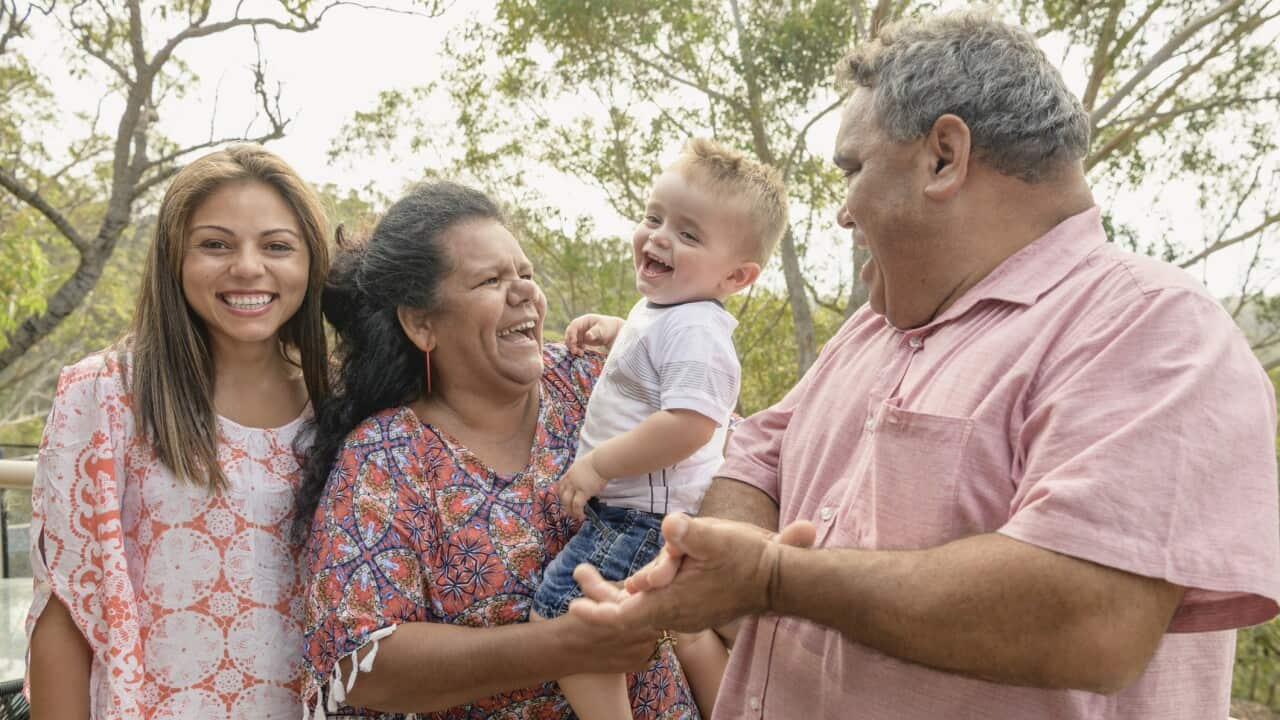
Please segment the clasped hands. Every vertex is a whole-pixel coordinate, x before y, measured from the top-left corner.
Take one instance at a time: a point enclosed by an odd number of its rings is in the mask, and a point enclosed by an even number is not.
[[[695,518],[679,513],[665,518],[662,528],[665,544],[658,557],[626,580],[622,587],[605,580],[595,568],[584,563],[575,569],[574,576],[585,596],[571,602],[570,613],[589,623],[623,629],[644,628],[693,632],[721,626],[742,617],[772,611],[781,576],[784,546],[806,548],[814,544],[816,529],[808,521],[796,521],[777,534],[750,524],[715,518]]]

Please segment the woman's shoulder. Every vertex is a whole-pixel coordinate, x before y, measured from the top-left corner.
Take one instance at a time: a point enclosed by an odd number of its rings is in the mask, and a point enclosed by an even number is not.
[[[122,354],[109,350],[89,355],[61,369],[51,409],[44,428],[41,446],[42,454],[60,448],[75,447],[88,442],[95,437],[104,442],[113,437],[119,439],[126,437],[133,425],[131,406],[126,390],[126,366]]]
[[[573,353],[562,343],[549,343],[544,346],[544,369],[543,376],[544,384],[555,390],[559,390],[566,399],[584,407],[604,366],[605,356],[595,351],[585,350],[580,353]]]
[[[344,453],[361,451],[371,446],[381,447],[391,441],[401,441],[421,436],[421,423],[408,405],[400,405],[378,411],[361,421],[344,439],[340,452]]]
[[[109,348],[86,356],[75,362],[62,368],[58,384],[58,395],[62,396],[66,392],[91,388],[117,391],[123,393],[125,386],[125,376],[127,372],[127,358],[125,354],[113,348]]]

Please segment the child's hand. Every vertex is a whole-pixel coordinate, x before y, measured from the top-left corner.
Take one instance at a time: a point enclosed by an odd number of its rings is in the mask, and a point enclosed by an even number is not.
[[[573,464],[557,483],[556,490],[563,507],[577,520],[584,520],[584,507],[591,498],[597,495],[606,485],[608,481],[595,470],[591,461],[591,453],[576,460]]]
[[[625,321],[621,318],[612,316],[593,314],[587,314],[574,319],[567,328],[565,334],[566,344],[572,353],[579,354],[588,346],[602,346],[607,348],[611,347]]]

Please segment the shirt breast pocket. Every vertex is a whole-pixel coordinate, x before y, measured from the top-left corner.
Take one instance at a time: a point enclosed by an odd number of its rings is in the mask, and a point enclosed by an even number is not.
[[[873,531],[863,542],[880,549],[917,549],[937,546],[956,538],[961,528],[957,489],[966,448],[973,433],[974,421],[968,418],[937,415],[910,411],[897,406],[897,399],[883,402],[864,442],[870,443],[871,461],[857,502],[864,505],[863,517],[870,517]]]

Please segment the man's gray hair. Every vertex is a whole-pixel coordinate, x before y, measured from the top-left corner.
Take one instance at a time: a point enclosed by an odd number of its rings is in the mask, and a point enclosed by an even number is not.
[[[1069,91],[1056,67],[1050,62],[1029,32],[1005,23],[984,12],[963,12],[926,19],[902,20],[884,27],[876,39],[850,51],[839,63],[836,76],[846,90],[862,86],[872,90],[875,114],[888,136],[899,141],[917,139],[929,133],[935,121],[944,114],[955,114],[968,125],[978,158],[998,172],[1033,182],[1051,177],[1067,162],[1084,158],[1089,146],[1089,118],[1078,99]]]

